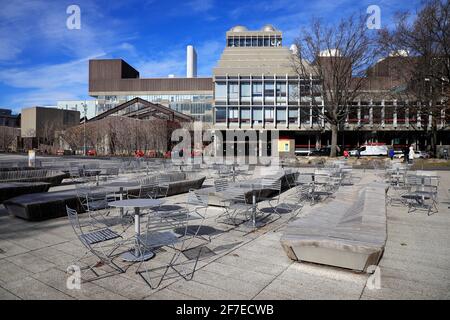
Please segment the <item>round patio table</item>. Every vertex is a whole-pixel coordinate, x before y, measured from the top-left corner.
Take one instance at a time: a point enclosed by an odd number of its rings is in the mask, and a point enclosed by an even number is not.
[[[107,204],[112,207],[125,208],[134,208],[135,233],[136,243],[135,248],[127,252],[122,255],[122,260],[130,262],[139,262],[148,260],[152,258],[155,254],[151,251],[145,251],[141,250],[140,245],[140,210],[143,208],[152,208],[160,206],[165,201],[154,199],[133,199],[114,201]]]
[[[123,193],[124,189],[132,188],[135,187],[139,187],[140,185],[138,182],[134,181],[115,181],[108,183],[100,186],[104,188],[112,189],[117,190],[115,189],[119,188],[119,192],[120,200],[122,200]]]
[[[418,205],[423,205],[425,200],[431,199],[430,198],[429,196],[417,193],[413,193],[411,194],[407,194],[400,196],[403,198],[409,200],[414,200],[416,201]]]
[[[252,182],[248,184],[251,185],[252,193],[252,217],[251,221],[246,222],[244,225],[249,226],[255,229],[264,225],[266,224],[262,221],[257,221],[256,218],[257,207],[256,198],[256,193],[264,189],[263,183],[259,182]]]

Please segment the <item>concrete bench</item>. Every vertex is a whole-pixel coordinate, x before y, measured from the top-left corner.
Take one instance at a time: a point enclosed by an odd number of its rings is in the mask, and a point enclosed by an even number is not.
[[[386,209],[385,200],[387,188],[384,184],[372,183],[361,188],[355,193],[349,195],[344,192],[336,192],[336,199],[322,207],[315,209],[306,216],[291,222],[286,228],[280,240],[283,248],[290,259],[298,261],[304,261],[362,271],[366,271],[369,266],[378,264],[384,250],[387,235],[386,228]]]
[[[80,213],[84,211],[77,197],[76,190],[71,190],[69,191],[64,191],[40,193],[28,194],[19,196],[5,201],[3,204],[10,214],[23,219],[33,221],[37,221],[60,217],[66,215],[66,205],[76,210]]]
[[[80,213],[85,212],[78,200],[76,190],[29,194],[16,197],[5,201],[4,205],[10,214],[14,215],[21,218],[32,221],[36,221],[60,217],[66,215],[66,205],[74,209]],[[168,196],[187,192],[191,189],[197,189],[201,187],[206,177],[194,178],[196,177],[190,177],[184,173],[169,173],[170,179],[169,188],[167,194]],[[134,188],[127,191],[131,194],[139,195],[139,188]]]
[[[34,193],[47,192],[50,187],[50,183],[38,182],[32,183],[34,182],[10,182],[6,183],[0,183],[0,204],[7,200],[21,195]]]

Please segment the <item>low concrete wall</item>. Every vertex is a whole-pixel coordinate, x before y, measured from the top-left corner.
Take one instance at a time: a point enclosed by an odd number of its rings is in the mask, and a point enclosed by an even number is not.
[[[384,184],[372,183],[358,188],[357,192],[353,194],[352,201],[342,201],[336,200],[332,201],[326,206],[317,208],[304,217],[299,218],[288,225],[280,241],[283,248],[292,260],[303,261],[335,266],[360,271],[366,271],[369,266],[377,264],[383,253],[387,237],[386,226],[386,194],[387,188]],[[339,191],[335,196],[339,200]]]

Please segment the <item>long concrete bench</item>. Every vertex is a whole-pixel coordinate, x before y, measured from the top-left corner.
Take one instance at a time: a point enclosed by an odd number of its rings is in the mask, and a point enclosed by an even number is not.
[[[60,217],[66,215],[66,205],[77,210],[81,214],[84,210],[78,200],[76,190],[29,194],[16,197],[5,201],[4,205],[10,214],[14,215],[21,218],[32,221],[36,221]],[[170,180],[167,196],[188,192],[191,189],[197,189],[201,187],[206,177],[190,177],[185,173],[168,173]],[[139,187],[127,190],[131,194],[139,195]]]
[[[298,261],[304,261],[362,271],[366,271],[370,265],[377,265],[383,253],[387,237],[386,226],[386,209],[385,200],[387,188],[384,184],[376,183],[371,183],[360,188],[356,193],[348,194],[341,192],[336,192],[336,199],[324,206],[313,210],[307,215],[292,222],[287,226],[280,240],[283,248],[290,259]]]
[[[50,183],[38,182],[10,182],[6,183],[0,183],[0,204],[7,200],[21,195],[35,193],[47,192],[50,187]]]
[[[4,171],[0,172],[0,181],[5,183],[8,182],[39,182],[50,183],[51,186],[55,186],[60,185],[65,178],[69,178],[69,174],[57,170],[53,170],[41,169],[33,170],[27,169],[29,170],[14,170]]]

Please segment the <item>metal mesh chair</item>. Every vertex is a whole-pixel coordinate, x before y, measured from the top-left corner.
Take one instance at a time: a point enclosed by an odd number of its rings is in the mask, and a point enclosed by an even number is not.
[[[225,204],[223,213],[217,216],[215,220],[226,224],[230,224],[235,226],[240,224],[248,220],[251,216],[253,208],[252,204],[248,202],[245,192],[237,189],[232,192],[227,192],[225,196],[222,201]],[[242,218],[238,218],[239,215]],[[225,219],[221,218],[225,217]]]
[[[98,258],[101,263],[109,266],[114,270],[122,273],[125,271],[113,261],[122,252],[114,253],[121,247],[125,245],[126,241],[123,241],[121,236],[106,225],[102,225],[99,221],[88,218],[86,224],[81,224],[78,215],[77,211],[66,206],[66,211],[71,225],[75,234],[79,240],[88,251],[83,256],[77,260],[77,262],[81,261],[87,254],[91,254]],[[101,276],[94,269],[99,263],[95,265],[88,265],[83,269],[92,271],[97,277]]]
[[[171,180],[170,181],[170,176],[163,174],[157,176],[157,182],[158,186],[157,190],[158,192],[157,196],[163,197],[167,197]]]
[[[196,266],[202,251],[203,247],[200,248],[196,257],[193,262],[187,258],[182,261],[184,252],[194,249],[191,246],[196,235],[189,231],[189,223],[192,219],[190,212],[187,208],[178,206],[172,210],[152,210],[147,216],[146,231],[138,237],[141,245],[140,250],[145,251],[163,248],[167,251],[161,254],[163,261],[158,261],[158,266],[152,267],[144,267],[146,262],[142,261],[139,264],[136,271],[151,288],[157,288],[168,274],[169,270],[173,270],[177,274],[186,280],[191,280],[194,274]],[[187,266],[192,263],[194,264],[192,269]]]
[[[279,210],[278,206],[280,201],[281,191],[281,179],[277,178],[263,178],[260,182],[260,187],[258,199],[260,201],[266,201],[269,205],[273,212],[279,214]],[[266,196],[263,194],[268,192],[270,193]]]

